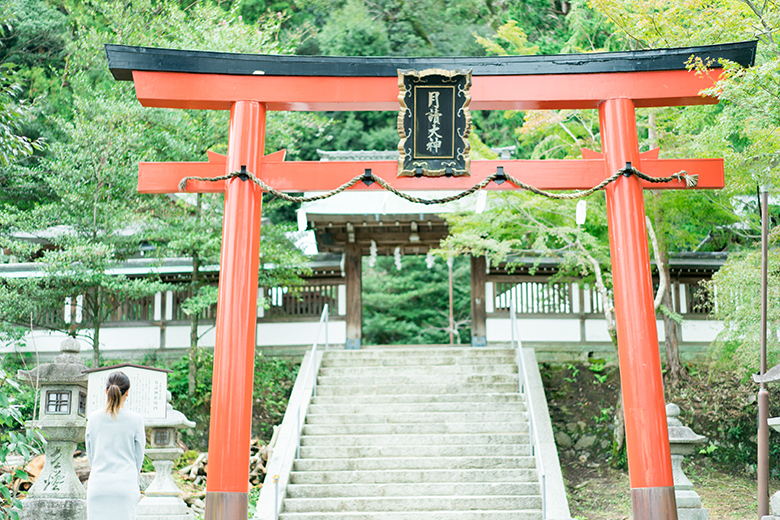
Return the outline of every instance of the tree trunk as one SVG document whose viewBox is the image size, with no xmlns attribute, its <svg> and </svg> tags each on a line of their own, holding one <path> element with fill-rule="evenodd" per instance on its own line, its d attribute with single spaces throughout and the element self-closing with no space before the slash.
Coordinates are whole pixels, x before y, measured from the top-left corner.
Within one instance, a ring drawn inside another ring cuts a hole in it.
<svg viewBox="0 0 780 520">
<path fill-rule="evenodd" d="M 190 314 L 190 346 L 188 354 L 189 362 L 188 385 L 188 395 L 194 396 L 196 385 L 197 364 L 198 344 L 198 322 L 199 320 L 197 311 Z M 196 296 L 200 286 L 199 273 L 199 266 L 200 262 L 198 254 L 194 253 L 192 258 L 193 262 L 191 286 L 192 290 L 192 297 Z"/>
<path fill-rule="evenodd" d="M 621 468 L 626 465 L 625 450 L 625 421 L 622 394 L 622 386 L 621 384 L 615 406 L 615 413 L 613 417 L 613 436 L 611 465 L 617 468 Z M 603 310 L 608 331 L 616 353 L 618 353 L 618 341 L 614 311 L 614 307 L 605 286 L 600 266 L 597 260 L 586 250 L 582 248 L 583 252 L 592 264 L 596 280 L 596 286 L 602 299 L 603 305 Z M 619 353 L 618 355 L 618 371 L 619 369 Z"/>
<path fill-rule="evenodd" d="M 100 367 L 101 360 L 100 357 L 100 332 L 102 305 L 101 291 L 99 286 L 97 287 L 93 313 L 93 326 L 94 330 L 93 341 L 93 351 L 92 368 L 96 368 Z"/>
<path fill-rule="evenodd" d="M 625 445 L 625 420 L 622 395 L 623 396 L 621 385 L 618 394 L 615 414 L 613 420 L 614 429 L 613 430 L 613 436 L 611 466 L 615 468 L 624 468 L 627 464 L 627 459 L 625 455 L 626 446 Z"/>
<path fill-rule="evenodd" d="M 677 324 L 668 314 L 662 310 L 665 335 L 664 339 L 667 362 L 667 374 L 669 382 L 672 386 L 678 386 L 681 382 L 685 374 L 680 355 L 679 349 L 677 329 Z M 672 300 L 671 283 L 668 283 L 666 289 L 663 294 L 662 303 L 669 311 L 674 311 Z M 659 265 L 659 269 L 664 269 L 668 280 L 670 280 L 668 261 L 664 258 L 663 266 Z"/>
<path fill-rule="evenodd" d="M 197 312 L 193 312 L 190 316 L 190 346 L 188 354 L 189 361 L 188 378 L 188 395 L 193 396 L 195 392 L 196 386 L 198 343 L 198 324 L 199 320 Z M 200 259 L 197 251 L 193 251 L 192 258 L 193 261 L 191 283 L 191 297 L 196 297 L 200 288 L 200 279 L 199 275 Z M 202 194 L 198 193 L 196 200 L 196 223 L 200 223 L 202 211 Z"/>
<path fill-rule="evenodd" d="M 661 309 L 661 313 L 663 317 L 665 335 L 664 340 L 667 362 L 667 377 L 670 384 L 675 387 L 679 385 L 685 375 L 680 356 L 676 322 L 669 316 L 667 311 L 673 311 L 671 287 L 672 286 L 668 256 L 668 243 L 663 237 L 664 218 L 661 206 L 661 195 L 658 191 L 652 195 L 654 199 L 654 222 L 653 227 L 660 232 L 653 241 L 660 280 L 665 281 L 659 289 L 660 293 L 656 299 L 656 309 L 664 306 L 667 310 Z"/>
<path fill-rule="evenodd" d="M 78 306 L 77 301 L 78 296 L 76 295 L 71 296 L 70 315 L 70 323 L 68 329 L 68 335 L 74 338 L 76 337 L 77 329 L 77 322 L 76 318 L 77 310 Z"/>
</svg>

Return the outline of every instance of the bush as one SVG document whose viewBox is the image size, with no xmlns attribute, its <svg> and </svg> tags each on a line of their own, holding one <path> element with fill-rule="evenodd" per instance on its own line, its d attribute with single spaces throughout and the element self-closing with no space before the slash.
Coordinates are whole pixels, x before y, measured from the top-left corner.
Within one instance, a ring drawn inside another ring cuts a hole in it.
<svg viewBox="0 0 780 520">
<path fill-rule="evenodd" d="M 27 461 L 39 453 L 43 442 L 43 438 L 39 431 L 25 430 L 20 408 L 15 399 L 23 393 L 23 388 L 0 367 L 0 465 L 5 465 L 10 454 L 19 454 Z M 27 475 L 22 468 L 18 467 L 11 472 L 7 472 L 0 476 L 0 519 L 9 519 L 18 520 L 22 505 L 11 485 L 13 478 L 27 479 Z"/>
<path fill-rule="evenodd" d="M 189 362 L 186 356 L 174 364 L 168 378 L 168 388 L 172 394 L 174 408 L 182 412 L 189 419 L 198 423 L 195 429 L 182 431 L 182 440 L 189 448 L 203 451 L 207 451 L 210 415 L 213 363 L 213 353 L 206 349 L 199 349 L 197 360 L 196 387 L 194 395 L 189 396 Z M 278 358 L 267 358 L 259 354 L 255 358 L 253 398 L 252 435 L 266 441 L 270 440 L 273 430 L 273 426 L 281 424 L 299 367 L 299 363 Z"/>
<path fill-rule="evenodd" d="M 19 385 L 18 388 L 15 387 L 10 390 L 14 405 L 19 414 L 22 421 L 32 420 L 35 406 L 35 390 L 32 386 L 26 385 Z M 15 379 L 18 370 L 30 370 L 36 366 L 33 355 L 28 353 L 13 353 L 6 356 L 0 360 L 0 368 L 10 379 Z"/>
</svg>

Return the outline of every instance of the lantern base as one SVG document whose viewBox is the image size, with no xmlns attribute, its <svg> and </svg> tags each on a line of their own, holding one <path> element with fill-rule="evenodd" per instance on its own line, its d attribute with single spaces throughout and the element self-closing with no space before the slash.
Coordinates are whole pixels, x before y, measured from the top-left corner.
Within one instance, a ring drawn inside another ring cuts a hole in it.
<svg viewBox="0 0 780 520">
<path fill-rule="evenodd" d="M 38 498 L 40 499 L 30 498 L 22 500 L 23 509 L 20 513 L 20 520 L 87 520 L 87 513 L 86 500 L 69 498 L 70 499 Z"/>
<path fill-rule="evenodd" d="M 137 520 L 194 520 L 194 516 L 190 511 L 182 499 L 178 497 L 145 497 L 140 502 L 138 506 L 137 515 Z"/>
</svg>

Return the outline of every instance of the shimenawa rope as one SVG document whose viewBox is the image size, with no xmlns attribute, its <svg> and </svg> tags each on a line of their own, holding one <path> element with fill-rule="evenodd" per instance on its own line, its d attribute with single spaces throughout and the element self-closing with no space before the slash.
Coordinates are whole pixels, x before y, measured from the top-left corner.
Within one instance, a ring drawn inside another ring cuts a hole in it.
<svg viewBox="0 0 780 520">
<path fill-rule="evenodd" d="M 652 183 L 661 183 L 674 181 L 685 181 L 687 187 L 695 187 L 698 183 L 698 174 L 688 174 L 684 169 L 667 177 L 652 177 L 632 168 L 628 163 L 626 168 L 619 169 L 612 175 L 597 185 L 587 190 L 560 194 L 542 190 L 527 184 L 504 172 L 502 167 L 498 167 L 496 172 L 487 176 L 480 182 L 468 189 L 455 195 L 436 199 L 424 199 L 404 193 L 391 186 L 388 182 L 372 173 L 370 169 L 359 175 L 335 189 L 319 195 L 309 196 L 290 196 L 269 186 L 243 167 L 240 171 L 235 171 L 223 176 L 213 177 L 205 177 L 189 176 L 182 179 L 179 184 L 179 191 L 186 191 L 187 181 L 192 180 L 214 182 L 239 177 L 250 180 L 259 186 L 265 191 L 287 201 L 296 202 L 310 202 L 329 198 L 350 188 L 362 181 L 368 185 L 375 182 L 384 189 L 411 202 L 427 205 L 442 204 L 458 200 L 486 187 L 491 182 L 502 183 L 507 181 L 520 188 L 548 198 L 562 200 L 570 200 L 586 197 L 599 190 L 603 189 L 622 175 L 629 176 L 633 174 L 642 179 Z"/>
</svg>

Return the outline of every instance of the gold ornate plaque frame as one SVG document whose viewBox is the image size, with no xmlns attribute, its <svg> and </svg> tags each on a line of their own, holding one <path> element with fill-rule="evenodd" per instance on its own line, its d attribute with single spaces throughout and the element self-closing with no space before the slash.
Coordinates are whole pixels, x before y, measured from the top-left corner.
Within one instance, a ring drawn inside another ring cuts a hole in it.
<svg viewBox="0 0 780 520">
<path fill-rule="evenodd" d="M 470 176 L 470 147 L 468 139 L 471 129 L 470 100 L 471 70 L 426 69 L 422 71 L 398 69 L 399 101 L 400 106 L 397 124 L 400 139 L 399 143 L 398 176 Z"/>
</svg>

